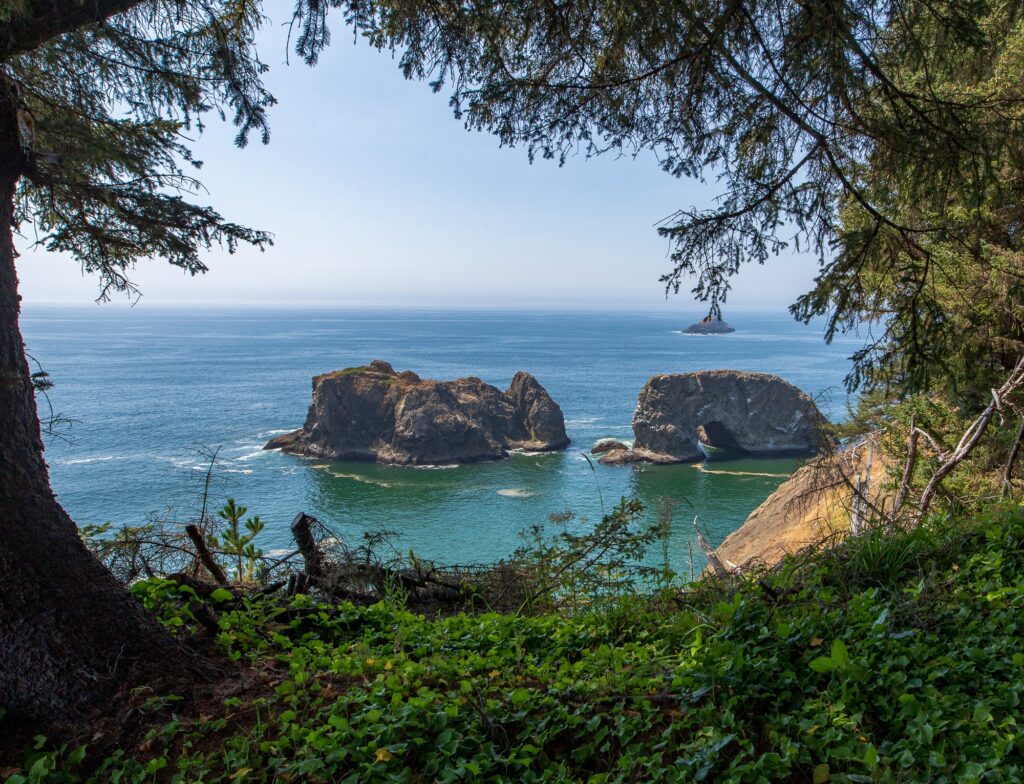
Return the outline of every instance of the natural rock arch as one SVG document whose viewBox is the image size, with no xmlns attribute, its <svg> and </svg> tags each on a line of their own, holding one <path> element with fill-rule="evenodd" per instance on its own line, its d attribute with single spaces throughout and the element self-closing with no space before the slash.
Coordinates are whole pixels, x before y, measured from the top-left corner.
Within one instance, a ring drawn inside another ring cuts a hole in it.
<svg viewBox="0 0 1024 784">
<path fill-rule="evenodd" d="M 728 370 L 716 370 L 681 374 L 663 374 L 652 377 L 641 390 L 633 420 L 634 448 L 628 452 L 614 452 L 601 459 L 607 463 L 646 461 L 664 463 L 702 461 L 705 456 L 700 443 L 754 455 L 811 454 L 820 448 L 823 438 L 821 430 L 823 419 L 812 399 L 796 387 L 775 375 Z"/>
</svg>

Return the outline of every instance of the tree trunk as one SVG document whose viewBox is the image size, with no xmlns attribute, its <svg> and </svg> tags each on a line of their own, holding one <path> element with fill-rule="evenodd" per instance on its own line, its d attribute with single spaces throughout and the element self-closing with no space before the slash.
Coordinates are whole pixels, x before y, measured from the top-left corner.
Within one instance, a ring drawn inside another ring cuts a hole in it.
<svg viewBox="0 0 1024 784">
<path fill-rule="evenodd" d="M 200 671 L 201 659 L 178 644 L 82 544 L 75 525 L 56 500 L 49 483 L 34 394 L 19 325 L 20 298 L 18 294 L 13 237 L 13 196 L 26 162 L 17 127 L 17 100 L 12 88 L 0 80 L 0 703 L 10 715 L 39 726 L 71 722 L 94 715 L 119 689 Z"/>
</svg>

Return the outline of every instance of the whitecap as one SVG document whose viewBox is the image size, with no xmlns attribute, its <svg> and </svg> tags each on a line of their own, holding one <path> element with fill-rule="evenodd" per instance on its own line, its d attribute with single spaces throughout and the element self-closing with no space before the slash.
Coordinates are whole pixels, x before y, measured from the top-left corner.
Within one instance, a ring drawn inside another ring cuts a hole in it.
<svg viewBox="0 0 1024 784">
<path fill-rule="evenodd" d="M 127 456 L 119 456 L 106 455 L 102 456 L 97 456 L 84 458 L 68 459 L 61 462 L 65 465 L 70 465 L 87 464 L 95 462 L 103 462 L 121 459 L 126 459 Z"/>
<path fill-rule="evenodd" d="M 504 488 L 496 491 L 498 495 L 515 498 L 527 498 L 536 495 L 536 492 L 523 488 Z"/>
<path fill-rule="evenodd" d="M 329 472 L 333 477 L 347 479 L 354 481 L 378 486 L 388 488 L 394 486 L 390 483 L 356 474 L 344 473 L 329 470 Z"/>
<path fill-rule="evenodd" d="M 762 477 L 777 478 L 789 478 L 792 474 L 778 473 L 758 472 L 715 469 L 707 469 L 704 463 L 694 464 L 694 468 L 703 473 L 707 474 Z"/>
<path fill-rule="evenodd" d="M 239 461 L 246 461 L 266 454 L 270 450 L 266 450 L 261 447 L 247 454 L 238 457 L 233 459 Z"/>
</svg>

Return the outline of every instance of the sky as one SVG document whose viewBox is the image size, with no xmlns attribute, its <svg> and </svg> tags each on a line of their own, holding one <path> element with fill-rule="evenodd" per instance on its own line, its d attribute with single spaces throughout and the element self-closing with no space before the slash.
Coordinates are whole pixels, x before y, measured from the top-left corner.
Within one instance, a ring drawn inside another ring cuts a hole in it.
<svg viewBox="0 0 1024 784">
<path fill-rule="evenodd" d="M 270 69 L 265 82 L 280 103 L 271 110 L 271 142 L 265 147 L 255 137 L 243 151 L 232 146 L 233 126 L 212 119 L 194 148 L 205 165 L 199 175 L 208 192 L 198 196 L 229 220 L 273 232 L 276 244 L 265 252 L 242 246 L 234 256 L 215 249 L 203 256 L 211 271 L 195 279 L 157 259 L 141 262 L 129 276 L 143 293 L 139 304 L 196 304 L 571 309 L 606 308 L 702 313 L 687 288 L 667 298 L 658 277 L 671 269 L 668 242 L 656 234 L 655 225 L 679 208 L 713 205 L 716 183 L 677 179 L 659 170 L 653 154 L 631 157 L 572 158 L 562 167 L 551 161 L 529 163 L 525 149 L 500 147 L 496 136 L 467 131 L 452 115 L 445 94 L 434 94 L 425 83 L 404 80 L 394 57 L 353 41 L 352 31 L 334 28 L 334 42 L 312 70 L 294 57 L 286 64 L 286 27 L 290 4 L 271 0 L 259 50 Z M 782 311 L 812 283 L 817 268 L 812 258 L 793 254 L 742 269 L 723 311 Z M 18 270 L 25 303 L 93 303 L 98 293 L 97 279 L 83 275 L 75 261 L 32 248 L 31 226 L 23 226 Z M 112 306 L 130 304 L 121 297 Z"/>
</svg>

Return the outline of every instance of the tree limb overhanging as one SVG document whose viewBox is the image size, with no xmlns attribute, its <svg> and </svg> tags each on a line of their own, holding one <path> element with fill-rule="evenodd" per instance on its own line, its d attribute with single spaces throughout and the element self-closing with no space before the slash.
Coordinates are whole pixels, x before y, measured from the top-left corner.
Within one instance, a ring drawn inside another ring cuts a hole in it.
<svg viewBox="0 0 1024 784">
<path fill-rule="evenodd" d="M 149 0 L 45 0 L 30 0 L 24 3 L 9 2 L 5 19 L 0 25 L 0 62 L 6 62 L 12 58 L 32 51 L 55 38 L 83 27 L 104 22 L 113 16 L 140 5 Z"/>
</svg>

